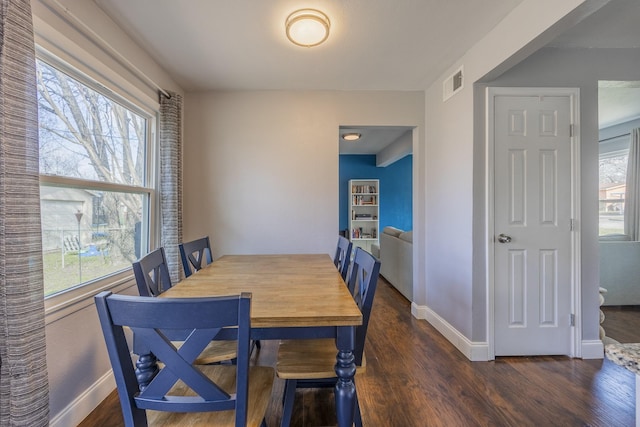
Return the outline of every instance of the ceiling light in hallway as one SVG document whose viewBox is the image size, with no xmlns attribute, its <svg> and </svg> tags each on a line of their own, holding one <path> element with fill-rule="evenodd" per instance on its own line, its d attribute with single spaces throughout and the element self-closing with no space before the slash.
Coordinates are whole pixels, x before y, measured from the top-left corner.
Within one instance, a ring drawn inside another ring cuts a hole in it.
<svg viewBox="0 0 640 427">
<path fill-rule="evenodd" d="M 361 134 L 359 133 L 344 133 L 346 134 L 342 134 L 342 136 L 343 140 L 348 141 L 356 141 L 360 139 L 361 138 Z"/>
</svg>

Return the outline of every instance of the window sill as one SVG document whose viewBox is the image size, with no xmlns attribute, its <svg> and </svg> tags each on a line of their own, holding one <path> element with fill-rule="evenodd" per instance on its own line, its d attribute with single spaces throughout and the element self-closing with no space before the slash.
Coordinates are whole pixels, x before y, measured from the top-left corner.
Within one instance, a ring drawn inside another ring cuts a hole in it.
<svg viewBox="0 0 640 427">
<path fill-rule="evenodd" d="M 133 274 L 131 269 L 126 270 L 90 284 L 86 285 L 46 298 L 45 299 L 45 324 L 47 325 L 81 310 L 94 304 L 93 297 L 100 292 L 105 291 L 111 291 L 114 293 L 118 293 L 130 287 L 135 285 Z"/>
<path fill-rule="evenodd" d="M 622 234 L 613 234 L 611 235 L 599 236 L 599 241 L 631 241 L 631 240 L 628 235 Z"/>
</svg>

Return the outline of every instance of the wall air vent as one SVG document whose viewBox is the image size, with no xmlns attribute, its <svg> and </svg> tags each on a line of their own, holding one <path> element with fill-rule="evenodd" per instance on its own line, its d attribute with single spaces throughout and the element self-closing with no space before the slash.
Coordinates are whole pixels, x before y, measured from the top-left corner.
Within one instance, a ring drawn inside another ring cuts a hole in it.
<svg viewBox="0 0 640 427">
<path fill-rule="evenodd" d="M 463 88 L 463 69 L 461 66 L 459 69 L 446 79 L 443 83 L 443 102 L 446 101 L 450 98 L 456 93 Z"/>
</svg>

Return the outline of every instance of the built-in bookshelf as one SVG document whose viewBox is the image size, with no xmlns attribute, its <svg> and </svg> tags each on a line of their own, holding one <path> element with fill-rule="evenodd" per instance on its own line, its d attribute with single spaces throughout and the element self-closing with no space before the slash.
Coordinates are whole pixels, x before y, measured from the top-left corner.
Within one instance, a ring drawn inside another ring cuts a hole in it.
<svg viewBox="0 0 640 427">
<path fill-rule="evenodd" d="M 375 179 L 355 179 L 349 181 L 349 237 L 354 246 L 359 246 L 371 253 L 371 244 L 378 244 L 379 224 L 379 180 Z"/>
</svg>

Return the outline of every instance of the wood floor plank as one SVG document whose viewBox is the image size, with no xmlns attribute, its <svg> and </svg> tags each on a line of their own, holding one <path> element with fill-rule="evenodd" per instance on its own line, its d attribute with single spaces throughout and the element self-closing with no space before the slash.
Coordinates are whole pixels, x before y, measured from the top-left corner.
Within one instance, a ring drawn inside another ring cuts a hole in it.
<svg viewBox="0 0 640 427">
<path fill-rule="evenodd" d="M 502 357 L 490 362 L 470 362 L 448 341 L 425 321 L 413 318 L 410 313 L 410 303 L 382 278 L 375 297 L 366 346 L 367 370 L 356 378 L 364 425 L 372 427 L 451 426 L 564 426 L 623 427 L 635 425 L 635 378 L 631 372 L 605 359 L 585 360 L 562 357 Z M 335 409 L 331 390 L 313 390 L 297 391 L 292 426 L 305 427 L 335 425 Z M 110 396 L 79 426 L 84 427 L 121 427 L 122 423 L 117 397 Z M 279 425 L 284 381 L 277 379 L 267 415 L 267 425 L 274 427 Z M 252 357 L 253 363 L 274 366 L 277 353 L 277 342 L 263 340 L 260 352 Z M 625 327 L 640 331 L 640 316 L 635 320 L 624 319 Z M 611 315 L 609 329 L 624 328 L 614 324 L 616 317 Z"/>
</svg>

